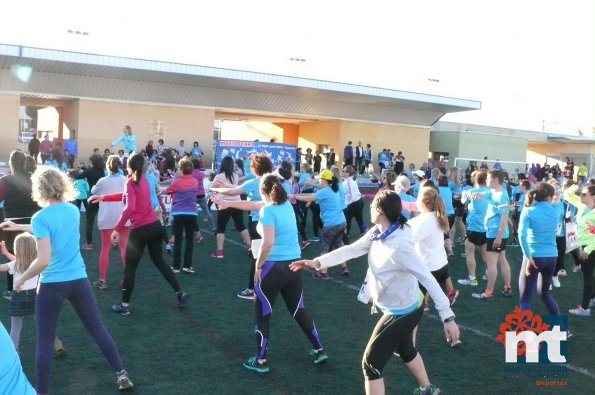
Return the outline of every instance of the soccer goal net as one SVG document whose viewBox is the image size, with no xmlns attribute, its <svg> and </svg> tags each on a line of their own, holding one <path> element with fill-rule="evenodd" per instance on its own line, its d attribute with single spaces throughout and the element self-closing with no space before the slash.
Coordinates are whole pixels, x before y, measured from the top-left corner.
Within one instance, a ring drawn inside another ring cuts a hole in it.
<svg viewBox="0 0 595 395">
<path fill-rule="evenodd" d="M 454 166 L 460 169 L 463 175 L 465 171 L 471 164 L 478 170 L 484 163 L 490 170 L 494 169 L 494 166 L 499 167 L 495 164 L 499 163 L 500 167 L 504 172 L 508 173 L 509 177 L 513 177 L 520 173 L 526 173 L 527 162 L 504 161 L 486 160 L 479 158 L 463 158 L 457 157 L 454 161 Z"/>
</svg>

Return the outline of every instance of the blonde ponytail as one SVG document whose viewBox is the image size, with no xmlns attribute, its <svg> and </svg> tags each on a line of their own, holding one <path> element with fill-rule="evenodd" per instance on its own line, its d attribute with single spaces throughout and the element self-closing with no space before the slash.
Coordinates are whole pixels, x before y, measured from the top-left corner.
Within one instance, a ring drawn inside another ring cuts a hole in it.
<svg viewBox="0 0 595 395">
<path fill-rule="evenodd" d="M 448 217 L 446 213 L 444 202 L 442 198 L 436 188 L 430 187 L 423 187 L 419 193 L 423 204 L 426 208 L 435 212 L 437 217 L 439 226 L 441 230 L 445 233 L 449 231 L 449 226 Z"/>
</svg>

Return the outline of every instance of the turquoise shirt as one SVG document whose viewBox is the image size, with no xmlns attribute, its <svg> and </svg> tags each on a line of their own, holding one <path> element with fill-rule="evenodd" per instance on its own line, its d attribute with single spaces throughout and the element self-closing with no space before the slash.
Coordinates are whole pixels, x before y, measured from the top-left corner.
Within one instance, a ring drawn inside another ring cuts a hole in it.
<svg viewBox="0 0 595 395">
<path fill-rule="evenodd" d="M 486 193 L 485 197 L 488 201 L 488 207 L 486 213 L 485 222 L 487 230 L 486 235 L 487 238 L 496 238 L 500 225 L 501 217 L 509 212 L 508 208 L 498 208 L 498 206 L 509 204 L 509 198 L 506 190 L 502 189 L 499 193 L 491 189 L 489 193 Z M 502 234 L 502 239 L 505 239 L 509 237 L 509 229 L 507 224 Z"/>
<path fill-rule="evenodd" d="M 2 358 L 0 358 L 0 394 L 36 395 L 36 391 L 29 382 L 22 368 L 19 357 L 15 349 L 14 344 L 3 326 L 1 324 L 2 328 L 0 328 L 0 350 L 2 350 Z"/>
<path fill-rule="evenodd" d="M 275 233 L 273 246 L 266 260 L 269 261 L 283 261 L 297 259 L 301 257 L 301 249 L 299 244 L 297 228 L 294 212 L 290 202 L 287 201 L 279 205 L 269 203 L 261 208 L 259 214 L 259 226 L 274 226 Z"/>
<path fill-rule="evenodd" d="M 453 201 L 452 192 L 450 188 L 446 186 L 440 186 L 439 189 L 439 193 L 444 202 L 446 214 L 449 215 L 453 215 L 455 214 L 453 205 Z"/>
<path fill-rule="evenodd" d="M 34 215 L 31 220 L 33 235 L 38 239 L 49 237 L 51 248 L 50 260 L 47 266 L 40 274 L 39 283 L 46 283 L 70 281 L 87 277 L 84 262 L 80 253 L 79 245 L 80 237 L 79 229 L 80 219 L 80 212 L 77 207 L 69 203 L 63 202 L 46 206 Z"/>
<path fill-rule="evenodd" d="M 484 187 L 474 188 L 465 192 L 466 202 L 468 205 L 468 211 L 466 219 L 467 225 L 467 230 L 476 232 L 485 233 L 487 230 L 485 226 L 485 217 L 488 205 L 488 201 L 485 197 L 481 199 L 471 199 L 471 194 L 476 193 L 480 193 L 485 194 L 491 192 L 488 187 L 482 186 Z"/>
<path fill-rule="evenodd" d="M 531 207 L 526 207 L 520 215 L 518 232 L 520 243 L 523 253 L 527 257 L 557 257 L 556 233 L 559 221 L 559 214 L 557 209 L 550 202 L 535 202 Z"/>
<path fill-rule="evenodd" d="M 149 185 L 149 188 L 151 203 L 152 208 L 160 207 L 156 191 L 157 180 L 153 172 L 148 170 L 143 175 L 146 179 Z"/>
<path fill-rule="evenodd" d="M 260 181 L 260 177 L 256 178 L 253 178 L 243 183 L 240 187 L 247 196 L 249 201 L 258 202 L 262 200 L 259 189 Z M 250 211 L 250 216 L 253 221 L 259 221 L 259 211 L 255 210 L 256 211 Z"/>
<path fill-rule="evenodd" d="M 75 188 L 76 194 L 75 198 L 78 200 L 82 200 L 87 199 L 88 195 L 89 195 L 90 189 L 89 185 L 86 179 L 78 179 L 73 182 Z"/>
<path fill-rule="evenodd" d="M 347 221 L 343 212 L 344 198 L 341 202 L 341 198 L 340 189 L 336 192 L 333 191 L 329 185 L 315 192 L 316 200 L 320 207 L 322 220 L 325 227 L 338 225 Z"/>
</svg>

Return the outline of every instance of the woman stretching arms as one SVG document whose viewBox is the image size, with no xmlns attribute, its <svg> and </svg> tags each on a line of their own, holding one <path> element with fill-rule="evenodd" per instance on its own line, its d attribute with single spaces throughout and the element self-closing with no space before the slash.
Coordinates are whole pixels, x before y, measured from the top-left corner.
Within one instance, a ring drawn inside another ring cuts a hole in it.
<svg viewBox="0 0 595 395">
<path fill-rule="evenodd" d="M 373 331 L 365 351 L 362 363 L 365 379 L 365 390 L 368 395 L 377 395 L 386 393 L 381 371 L 394 352 L 397 351 L 418 382 L 419 386 L 415 393 L 424 395 L 441 393 L 439 389 L 430 384 L 423 361 L 413 344 L 413 331 L 417 326 L 423 314 L 423 295 L 418 286 L 418 281 L 428 290 L 444 323 L 444 331 L 448 342 L 455 345 L 459 338 L 459 329 L 454 320 L 454 314 L 450 308 L 448 299 L 426 266 L 415 252 L 411 238 L 411 233 L 407 221 L 401 214 L 401 203 L 397 193 L 390 191 L 379 191 L 371 205 L 371 221 L 377 225 L 356 242 L 312 260 L 300 260 L 291 264 L 290 268 L 296 271 L 308 266 L 319 270 L 368 253 L 368 261 L 372 279 L 368 283 L 374 303 L 383 314 Z"/>
</svg>

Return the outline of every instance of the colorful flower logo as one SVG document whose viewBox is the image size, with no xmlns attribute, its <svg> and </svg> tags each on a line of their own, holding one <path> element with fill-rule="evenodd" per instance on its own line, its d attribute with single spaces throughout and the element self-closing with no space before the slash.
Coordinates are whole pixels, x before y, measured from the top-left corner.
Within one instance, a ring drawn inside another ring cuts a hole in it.
<svg viewBox="0 0 595 395">
<path fill-rule="evenodd" d="M 507 315 L 504 322 L 500 325 L 499 330 L 500 332 L 496 338 L 500 342 L 506 347 L 506 332 L 512 332 L 519 333 L 525 331 L 530 331 L 539 334 L 550 329 L 550 325 L 543 322 L 541 316 L 534 314 L 529 310 L 521 311 L 520 307 L 516 306 L 513 312 Z M 518 356 L 526 354 L 526 346 L 525 342 L 518 342 L 517 351 Z"/>
</svg>

